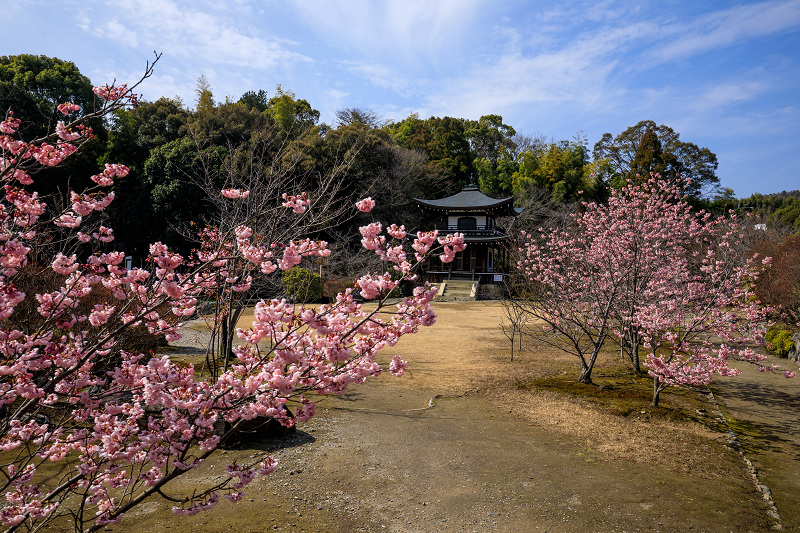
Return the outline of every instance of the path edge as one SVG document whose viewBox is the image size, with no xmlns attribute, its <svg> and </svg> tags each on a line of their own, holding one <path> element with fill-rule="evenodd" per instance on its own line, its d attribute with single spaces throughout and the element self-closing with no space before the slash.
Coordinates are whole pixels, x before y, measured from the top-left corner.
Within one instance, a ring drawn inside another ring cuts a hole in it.
<svg viewBox="0 0 800 533">
<path fill-rule="evenodd" d="M 707 388 L 710 400 L 709 401 L 715 408 L 717 417 L 722 421 L 727 429 L 728 439 L 727 444 L 739 454 L 752 481 L 757 491 L 762 494 L 762 497 L 767 506 L 767 516 L 773 522 L 772 529 L 778 531 L 783 530 L 782 522 L 773 498 L 772 493 L 768 486 L 759 479 L 757 470 L 749 459 L 736 434 L 732 428 L 727 417 L 722 410 L 711 388 Z"/>
</svg>

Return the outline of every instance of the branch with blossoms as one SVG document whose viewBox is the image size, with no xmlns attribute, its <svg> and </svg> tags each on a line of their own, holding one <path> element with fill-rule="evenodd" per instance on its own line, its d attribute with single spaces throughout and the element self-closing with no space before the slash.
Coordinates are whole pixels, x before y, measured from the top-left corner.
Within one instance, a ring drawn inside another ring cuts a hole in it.
<svg viewBox="0 0 800 533">
<path fill-rule="evenodd" d="M 194 367 L 175 364 L 167 355 L 153 356 L 119 346 L 122 335 L 139 326 L 170 341 L 180 337 L 180 321 L 194 314 L 198 299 L 209 291 L 245 292 L 257 277 L 293 267 L 301 258 L 327 255 L 326 243 L 303 237 L 268 241 L 253 227 L 241 223 L 230 231 L 207 230 L 208 243 L 191 262 L 157 242 L 150 247 L 149 268 L 123 268 L 124 252 L 94 249 L 93 245 L 114 243 L 110 228 L 82 234 L 81 230 L 115 198 L 108 193 L 70 192 L 65 209 L 56 211 L 36 195 L 32 171 L 21 179 L 17 171 L 58 164 L 55 157 L 39 157 L 30 142 L 13 153 L 3 147 L 5 194 L 0 203 L 0 451 L 0 486 L 8 504 L 0 510 L 0 521 L 8 531 L 39 529 L 48 525 L 90 532 L 120 521 L 127 512 L 155 494 L 176 502 L 175 514 L 192 514 L 210 508 L 223 498 L 238 501 L 253 478 L 273 472 L 278 464 L 271 456 L 250 464 L 229 464 L 221 481 L 187 495 L 168 493 L 170 482 L 202 464 L 247 421 L 273 419 L 288 427 L 309 419 L 315 414 L 315 395 L 339 393 L 383 371 L 377 352 L 436 320 L 430 305 L 437 289 L 419 285 L 410 296 L 390 305 L 385 297 L 397 284 L 384 274 L 359 278 L 355 287 L 378 298 L 376 308 L 367 310 L 354 300 L 352 289 L 339 294 L 333 303 L 317 307 L 295 306 L 281 299 L 259 300 L 252 328 L 235 330 L 242 344 L 232 349 L 235 357 L 211 376 L 199 376 Z M 403 227 L 389 226 L 390 243 L 376 223 L 361 229 L 368 248 L 392 263 L 403 279 L 414 279 L 413 268 L 402 243 L 407 237 Z M 418 234 L 412 245 L 417 262 L 440 248 L 445 261 L 464 247 L 463 236 L 440 237 L 435 232 Z M 26 292 L 20 289 L 21 277 L 30 267 L 53 278 L 53 287 Z M 280 208 L 301 218 L 314 206 L 309 195 L 286 195 Z M 110 164 L 95 179 L 99 192 L 127 174 L 127 168 Z M 248 188 L 227 187 L 219 196 L 229 203 L 251 200 Z M 62 250 L 49 255 L 52 227 L 65 233 Z M 97 92 L 110 103 L 125 97 L 127 89 L 106 88 Z M 18 124 L 5 120 L 2 146 L 10 146 Z M 402 375 L 406 363 L 396 356 L 385 367 L 394 375 Z M 50 478 L 48 463 L 56 463 L 59 475 Z M 14 186 L 27 180 L 28 190 Z"/>
<path fill-rule="evenodd" d="M 43 167 L 53 167 L 59 165 L 68 157 L 77 151 L 82 144 L 93 137 L 93 131 L 83 125 L 95 119 L 108 116 L 116 110 L 138 104 L 138 97 L 134 90 L 153 74 L 154 68 L 161 56 L 156 54 L 155 59 L 147 64 L 144 73 L 138 81 L 130 86 L 123 84 L 118 85 L 112 84 L 94 88 L 92 92 L 99 97 L 101 104 L 98 109 L 91 110 L 83 109 L 77 104 L 66 102 L 57 106 L 57 110 L 65 118 L 57 122 L 55 131 L 43 137 L 27 141 L 16 135 L 21 123 L 20 119 L 14 116 L 13 111 L 9 111 L 4 120 L 0 121 L 0 178 L 7 184 L 18 183 L 22 185 L 29 185 L 33 183 L 29 173 Z M 104 179 L 97 176 L 92 178 L 98 183 Z"/>
<path fill-rule="evenodd" d="M 761 363 L 766 357 L 753 349 L 763 343 L 763 334 L 770 310 L 755 299 L 753 291 L 754 281 L 762 270 L 769 265 L 769 258 L 759 261 L 757 257 L 748 258 L 744 264 L 736 265 L 734 259 L 724 260 L 718 256 L 738 239 L 738 228 L 721 234 L 716 245 L 707 247 L 700 263 L 702 274 L 692 274 L 688 268 L 681 269 L 672 277 L 670 290 L 664 287 L 661 293 L 652 296 L 647 304 L 637 310 L 636 323 L 642 334 L 643 346 L 649 352 L 644 363 L 653 379 L 653 405 L 658 406 L 660 393 L 671 385 L 708 386 L 714 375 L 727 376 L 738 375 L 739 371 L 728 366 L 729 359 L 751 362 L 766 370 Z"/>
<path fill-rule="evenodd" d="M 233 348 L 236 326 L 247 305 L 256 297 L 274 297 L 284 294 L 280 276 L 271 276 L 246 255 L 269 255 L 277 265 L 300 265 L 304 258 L 327 257 L 327 244 L 318 236 L 350 217 L 352 208 L 343 197 L 341 176 L 349 167 L 359 148 L 348 150 L 347 158 L 335 162 L 319 172 L 312 172 L 302 167 L 303 153 L 284 136 L 278 135 L 265 123 L 249 142 L 240 145 L 228 144 L 228 156 L 220 162 L 206 160 L 204 147 L 197 141 L 202 170 L 190 179 L 204 192 L 211 207 L 206 212 L 205 226 L 197 234 L 195 229 L 186 236 L 200 241 L 194 262 L 202 263 L 224 243 L 225 252 L 215 259 L 227 272 L 218 284 L 203 291 L 202 299 L 213 302 L 214 314 L 203 316 L 211 332 L 202 371 L 215 375 L 218 369 L 226 370 L 234 357 Z M 229 253 L 243 237 L 247 240 L 246 248 L 242 248 L 243 255 L 232 257 Z M 311 243 L 321 243 L 322 255 L 304 253 L 315 246 Z M 278 262 L 285 251 L 284 263 Z M 305 186 L 310 192 L 300 192 Z"/>
</svg>

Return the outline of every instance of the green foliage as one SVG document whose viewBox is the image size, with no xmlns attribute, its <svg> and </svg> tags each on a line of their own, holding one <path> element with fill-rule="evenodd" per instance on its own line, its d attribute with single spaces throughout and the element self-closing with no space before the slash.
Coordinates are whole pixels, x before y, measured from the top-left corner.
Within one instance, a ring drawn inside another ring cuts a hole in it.
<svg viewBox="0 0 800 533">
<path fill-rule="evenodd" d="M 741 207 L 752 211 L 759 216 L 770 226 L 779 226 L 791 232 L 800 232 L 800 191 L 794 190 L 768 195 L 756 194 L 748 198 L 741 200 Z"/>
<path fill-rule="evenodd" d="M 301 302 L 310 302 L 315 301 L 322 297 L 324 286 L 320 275 L 307 269 L 300 267 L 293 267 L 283 273 L 282 280 L 286 294 Z"/>
<path fill-rule="evenodd" d="M 393 122 L 388 123 L 385 127 L 386 131 L 394 138 L 398 145 L 408 148 L 410 140 L 416 135 L 418 130 L 421 130 L 426 122 L 420 119 L 418 113 L 412 113 L 409 117 L 397 123 Z"/>
<path fill-rule="evenodd" d="M 202 147 L 217 146 L 232 147 L 248 142 L 258 135 L 260 131 L 270 128 L 271 122 L 268 116 L 260 114 L 255 110 L 238 104 L 222 104 L 193 114 L 189 117 L 186 134 L 198 145 Z"/>
<path fill-rule="evenodd" d="M 794 342 L 792 339 L 793 333 L 787 326 L 781 325 L 769 327 L 765 336 L 767 351 L 780 357 L 786 357 L 790 351 L 794 348 Z"/>
<path fill-rule="evenodd" d="M 101 162 L 108 163 L 118 163 L 127 165 L 133 175 L 141 175 L 145 161 L 149 156 L 151 150 L 176 140 L 185 135 L 189 113 L 177 99 L 160 98 L 154 102 L 143 102 L 134 108 L 115 111 L 113 125 L 109 132 L 108 139 Z"/>
<path fill-rule="evenodd" d="M 642 137 L 638 146 L 633 160 L 631 164 L 631 178 L 637 185 L 649 179 L 651 174 L 658 174 L 663 176 L 667 171 L 667 167 L 660 141 L 652 128 L 648 128 Z M 621 182 L 618 186 L 625 186 Z"/>
<path fill-rule="evenodd" d="M 190 138 L 184 137 L 153 149 L 144 165 L 144 183 L 150 192 L 150 204 L 154 218 L 149 226 L 157 233 L 152 236 L 183 253 L 188 252 L 189 243 L 185 240 L 184 232 L 192 223 L 203 224 L 207 204 L 203 191 L 199 188 L 196 181 L 206 177 L 206 171 L 212 172 L 219 167 L 226 154 L 225 150 L 219 147 L 211 147 L 200 151 Z M 218 178 L 212 174 L 211 179 Z"/>
<path fill-rule="evenodd" d="M 399 145 L 408 149 L 421 151 L 427 154 L 429 163 L 445 173 L 449 178 L 448 194 L 452 194 L 471 182 L 475 173 L 474 158 L 467 138 L 462 120 L 449 117 L 432 117 L 423 121 L 415 114 L 400 122 L 388 125 L 387 130 Z"/>
<path fill-rule="evenodd" d="M 500 158 L 502 153 L 512 151 L 517 147 L 512 139 L 516 133 L 513 127 L 503 123 L 501 115 L 493 115 L 481 116 L 478 121 L 462 119 L 465 135 L 476 158 L 480 158 L 495 162 Z"/>
<path fill-rule="evenodd" d="M 28 121 L 35 120 L 42 134 L 49 131 L 49 127 L 58 116 L 56 106 L 64 102 L 71 102 L 80 105 L 83 113 L 94 111 L 97 100 L 92 91 L 92 84 L 86 76 L 82 75 L 74 63 L 41 55 L 22 54 L 13 56 L 0 56 L 0 87 L 2 87 L 0 103 L 0 113 L 4 114 L 13 105 L 25 101 L 29 104 L 24 106 L 26 113 L 32 108 L 38 110 L 37 114 L 23 114 L 23 109 L 13 108 L 17 115 Z"/>
<path fill-rule="evenodd" d="M 213 98 L 213 94 L 211 90 L 210 85 L 205 75 L 202 75 L 198 78 L 196 91 L 198 98 L 196 109 L 197 112 L 204 112 L 213 108 L 215 104 Z"/>
<path fill-rule="evenodd" d="M 311 129 L 319 120 L 320 112 L 312 108 L 307 100 L 296 98 L 293 92 L 284 89 L 279 84 L 276 89 L 276 94 L 268 101 L 266 110 L 273 118 L 283 136 L 289 139 L 296 139 Z"/>
<path fill-rule="evenodd" d="M 588 150 L 581 141 L 563 141 L 546 145 L 536 145 L 519 153 L 519 169 L 513 176 L 514 195 L 522 198 L 529 196 L 534 188 L 548 190 L 553 200 L 562 203 L 576 201 L 579 197 L 592 197 L 596 188 L 594 176 L 586 174 L 585 170 L 588 164 Z M 584 192 L 583 196 L 579 195 L 580 191 Z"/>
<path fill-rule="evenodd" d="M 503 123 L 501 115 L 487 115 L 481 117 L 478 121 L 462 119 L 465 135 L 469 143 L 473 156 L 473 162 L 477 174 L 479 187 L 485 194 L 509 196 L 513 193 L 513 174 L 518 169 L 514 156 L 517 147 L 512 138 L 517 134 L 514 128 Z"/>
<path fill-rule="evenodd" d="M 692 143 L 681 141 L 678 133 L 665 125 L 658 126 L 652 121 L 644 120 L 626 130 L 615 137 L 606 132 L 594 146 L 593 155 L 594 161 L 606 159 L 613 169 L 611 184 L 616 187 L 624 186 L 628 180 L 635 180 L 638 173 L 644 180 L 649 176 L 649 172 L 659 173 L 664 178 L 675 179 L 679 177 L 688 178 L 691 182 L 686 191 L 690 196 L 697 198 L 714 189 L 720 183 L 716 173 L 718 164 L 716 155 L 707 148 L 701 148 Z"/>
<path fill-rule="evenodd" d="M 473 162 L 477 172 L 479 189 L 486 194 L 500 196 L 511 196 L 514 192 L 513 186 L 515 173 L 518 171 L 519 165 L 505 149 L 501 149 L 502 153 L 495 162 L 486 158 L 476 158 Z"/>
<path fill-rule="evenodd" d="M 262 89 L 257 92 L 253 91 L 246 91 L 238 101 L 241 104 L 260 113 L 266 111 L 268 107 L 268 96 L 265 90 Z"/>
</svg>

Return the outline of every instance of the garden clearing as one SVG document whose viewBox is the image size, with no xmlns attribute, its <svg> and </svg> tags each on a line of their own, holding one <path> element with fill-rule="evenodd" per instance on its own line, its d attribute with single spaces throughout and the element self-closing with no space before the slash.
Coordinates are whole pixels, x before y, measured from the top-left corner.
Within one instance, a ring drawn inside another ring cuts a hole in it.
<svg viewBox="0 0 800 533">
<path fill-rule="evenodd" d="M 623 369 L 617 350 L 606 353 L 594 373 L 595 386 L 573 384 L 579 368 L 570 355 L 531 349 L 509 361 L 509 342 L 499 329 L 503 314 L 500 302 L 437 303 L 438 324 L 406 337 L 380 355 L 385 362 L 396 352 L 409 361 L 405 376 L 398 379 L 385 374 L 336 397 L 320 401 L 317 416 L 283 439 L 263 439 L 215 455 L 207 464 L 173 483 L 167 493 L 179 497 L 204 481 L 214 480 L 226 463 L 270 453 L 280 459 L 280 468 L 269 477 L 254 480 L 240 503 L 223 502 L 211 510 L 191 517 L 174 517 L 166 500 L 150 499 L 107 531 L 140 533 L 305 531 L 310 532 L 460 532 L 482 531 L 551 532 L 695 531 L 722 532 L 770 531 L 775 525 L 739 454 L 730 447 L 727 427 L 709 393 L 669 388 L 662 396 L 662 408 L 649 407 L 646 380 L 637 380 Z M 784 531 L 800 531 L 800 433 L 797 422 L 800 382 L 760 373 L 745 364 L 743 377 L 718 379 L 713 390 L 747 454 L 773 492 Z M 201 334 L 184 336 L 184 343 L 200 342 Z"/>
</svg>

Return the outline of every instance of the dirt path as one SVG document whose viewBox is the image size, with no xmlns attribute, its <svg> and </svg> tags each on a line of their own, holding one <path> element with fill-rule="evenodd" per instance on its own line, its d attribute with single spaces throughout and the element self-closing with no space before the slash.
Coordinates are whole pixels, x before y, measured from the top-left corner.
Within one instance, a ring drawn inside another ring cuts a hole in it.
<svg viewBox="0 0 800 533">
<path fill-rule="evenodd" d="M 737 454 L 723 445 L 726 437 L 697 425 L 655 422 L 644 409 L 640 416 L 620 417 L 599 411 L 588 404 L 545 393 L 515 389 L 516 380 L 560 370 L 558 355 L 525 357 L 508 362 L 508 341 L 497 332 L 502 313 L 498 304 L 452 303 L 438 305 L 439 324 L 405 339 L 396 347 L 409 361 L 408 374 L 399 380 L 386 375 L 321 404 L 318 416 L 287 441 L 263 441 L 243 449 L 226 451 L 172 490 L 177 494 L 212 478 L 228 461 L 272 453 L 280 459 L 281 467 L 273 476 L 253 482 L 245 500 L 235 505 L 224 502 L 211 511 L 187 518 L 172 518 L 164 501 L 152 500 L 110 531 L 159 533 L 180 531 L 233 532 L 290 531 L 348 532 L 597 531 L 767 531 L 770 527 L 760 495 L 753 487 Z M 751 394 L 732 382 L 718 393 L 731 413 L 740 413 L 734 397 Z"/>
<path fill-rule="evenodd" d="M 731 425 L 754 467 L 758 472 L 759 479 L 770 489 L 784 528 L 788 531 L 800 531 L 800 379 L 789 379 L 770 373 L 761 373 L 753 365 L 735 364 L 743 373 L 739 376 L 717 380 L 713 387 L 727 415 L 733 419 Z M 796 364 L 784 359 L 769 358 L 768 362 L 778 364 L 785 369 L 795 369 Z"/>
</svg>

